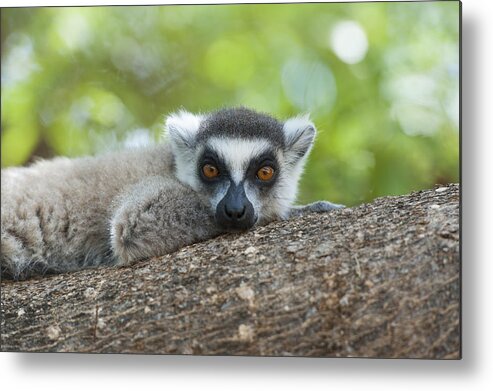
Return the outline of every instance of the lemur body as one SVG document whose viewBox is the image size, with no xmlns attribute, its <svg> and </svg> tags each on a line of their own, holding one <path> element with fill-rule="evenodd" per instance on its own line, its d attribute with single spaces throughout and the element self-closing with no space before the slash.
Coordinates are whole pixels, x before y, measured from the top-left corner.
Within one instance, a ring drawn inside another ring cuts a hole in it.
<svg viewBox="0 0 493 391">
<path fill-rule="evenodd" d="M 292 207 L 303 166 L 315 135 L 315 127 L 308 119 L 298 117 L 282 123 L 269 116 L 238 107 L 203 115 L 180 112 L 169 116 L 166 122 L 167 142 L 148 147 L 125 150 L 100 156 L 71 159 L 59 158 L 39 162 L 29 167 L 1 170 L 1 262 L 2 276 L 21 280 L 37 274 L 56 273 L 103 265 L 125 265 L 139 260 L 172 252 L 186 245 L 217 236 L 221 233 L 246 230 L 254 226 L 308 211 L 326 211 L 339 206 L 323 201 L 303 207 Z"/>
</svg>

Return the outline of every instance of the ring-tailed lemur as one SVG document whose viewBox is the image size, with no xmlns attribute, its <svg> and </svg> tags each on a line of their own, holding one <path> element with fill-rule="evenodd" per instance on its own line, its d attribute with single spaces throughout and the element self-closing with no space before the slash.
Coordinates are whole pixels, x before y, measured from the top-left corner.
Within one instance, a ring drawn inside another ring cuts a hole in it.
<svg viewBox="0 0 493 391">
<path fill-rule="evenodd" d="M 224 232 L 239 231 L 277 219 L 285 219 L 308 211 L 323 212 L 339 206 L 325 201 L 318 202 L 302 207 L 292 207 L 301 173 L 316 132 L 313 123 L 306 117 L 296 117 L 282 123 L 269 116 L 243 108 L 233 108 L 202 115 L 196 115 L 183 111 L 170 115 L 164 125 L 169 141 L 157 145 L 115 152 L 100 156 L 70 159 L 58 158 L 37 162 L 29 167 L 4 169 L 1 173 L 1 268 L 3 277 L 23 279 L 36 274 L 55 273 L 102 265 L 126 265 L 135 261 L 172 252 L 189 244 L 214 237 Z"/>
</svg>

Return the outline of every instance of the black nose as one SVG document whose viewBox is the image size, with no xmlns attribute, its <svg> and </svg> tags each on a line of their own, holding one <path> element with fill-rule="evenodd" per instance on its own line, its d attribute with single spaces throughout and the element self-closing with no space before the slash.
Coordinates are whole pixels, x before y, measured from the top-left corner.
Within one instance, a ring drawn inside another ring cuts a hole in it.
<svg viewBox="0 0 493 391">
<path fill-rule="evenodd" d="M 227 193 L 217 206 L 215 215 L 217 224 L 227 231 L 233 231 L 246 230 L 250 228 L 254 225 L 256 220 L 253 206 L 246 196 L 243 184 L 238 185 L 231 183 Z"/>
<path fill-rule="evenodd" d="M 231 205 L 225 204 L 225 212 L 226 216 L 232 220 L 240 220 L 245 217 L 246 213 L 246 206 L 244 205 Z"/>
</svg>

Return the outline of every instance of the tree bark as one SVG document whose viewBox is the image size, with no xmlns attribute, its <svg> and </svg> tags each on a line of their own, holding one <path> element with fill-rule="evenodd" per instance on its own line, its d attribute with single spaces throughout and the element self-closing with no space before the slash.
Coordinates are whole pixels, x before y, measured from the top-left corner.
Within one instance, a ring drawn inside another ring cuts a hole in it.
<svg viewBox="0 0 493 391">
<path fill-rule="evenodd" d="M 460 357 L 460 300 L 459 185 L 449 185 L 436 189 L 416 192 L 405 196 L 380 198 L 369 204 L 274 223 L 243 234 L 230 234 L 184 248 L 172 254 L 142 262 L 134 266 L 116 269 L 96 269 L 17 282 L 1 281 L 2 295 L 1 344 L 4 351 L 156 353 L 169 354 L 364 357 L 438 358 L 456 359 Z"/>
</svg>

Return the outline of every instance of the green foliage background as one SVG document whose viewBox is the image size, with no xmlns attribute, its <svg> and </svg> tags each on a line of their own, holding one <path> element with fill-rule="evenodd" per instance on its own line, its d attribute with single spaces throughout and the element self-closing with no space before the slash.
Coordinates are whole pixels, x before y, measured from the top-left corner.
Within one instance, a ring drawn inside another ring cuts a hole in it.
<svg viewBox="0 0 493 391">
<path fill-rule="evenodd" d="M 224 106 L 243 105 L 272 114 L 281 119 L 309 111 L 319 130 L 317 142 L 308 163 L 299 198 L 301 202 L 323 199 L 353 205 L 381 195 L 400 194 L 442 183 L 459 181 L 459 2 L 312 4 L 38 8 L 1 9 L 2 76 L 1 167 L 28 164 L 36 156 L 47 157 L 58 155 L 75 156 L 94 153 L 123 143 L 130 138 L 149 135 L 156 140 L 160 137 L 164 115 L 180 108 L 204 112 Z M 364 33 L 368 46 L 363 58 L 353 64 L 341 59 L 331 42 L 340 22 L 354 21 Z"/>
</svg>

